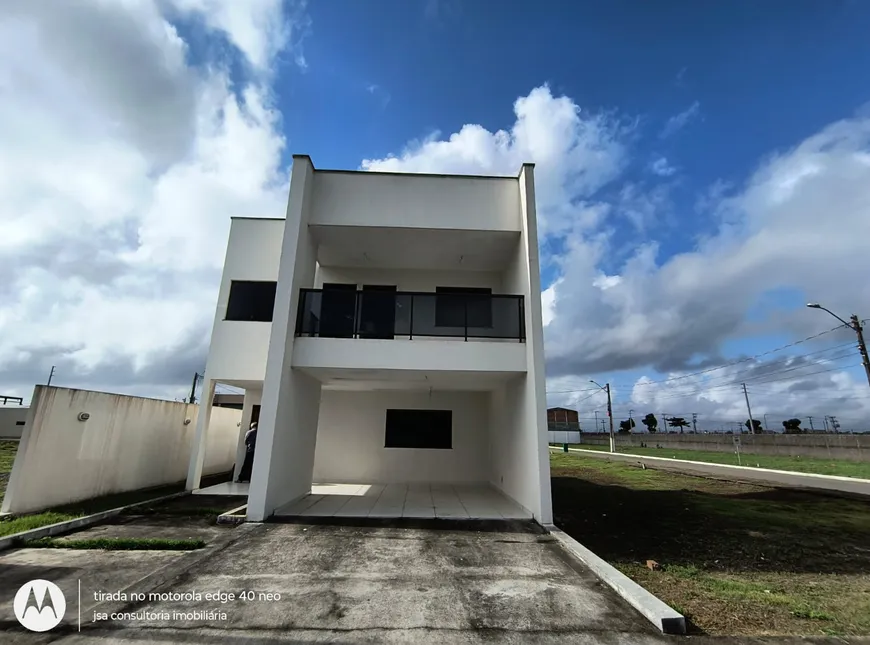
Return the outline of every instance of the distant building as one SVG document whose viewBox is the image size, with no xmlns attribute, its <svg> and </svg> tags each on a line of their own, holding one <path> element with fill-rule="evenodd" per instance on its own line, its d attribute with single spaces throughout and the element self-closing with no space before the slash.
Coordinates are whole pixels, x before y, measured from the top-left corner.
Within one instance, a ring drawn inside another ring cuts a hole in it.
<svg viewBox="0 0 870 645">
<path fill-rule="evenodd" d="M 555 407 L 547 409 L 548 430 L 580 430 L 578 411 L 561 407 Z"/>
</svg>

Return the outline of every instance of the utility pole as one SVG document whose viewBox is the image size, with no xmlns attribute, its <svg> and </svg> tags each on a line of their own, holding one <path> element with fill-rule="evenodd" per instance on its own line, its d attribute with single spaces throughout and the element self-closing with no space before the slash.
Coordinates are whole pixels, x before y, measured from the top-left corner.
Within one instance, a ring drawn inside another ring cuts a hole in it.
<svg viewBox="0 0 870 645">
<path fill-rule="evenodd" d="M 749 418 L 750 424 L 750 429 L 749 427 L 750 434 L 755 434 L 755 427 L 750 405 L 747 388 L 745 383 L 743 383 L 742 386 L 745 397 Z"/>
<path fill-rule="evenodd" d="M 692 413 L 692 417 L 693 433 L 697 433 L 697 413 Z"/>
<path fill-rule="evenodd" d="M 616 448 L 614 430 L 612 408 L 611 392 L 609 383 L 602 386 L 593 380 L 589 381 L 597 386 L 607 394 L 607 412 L 609 419 L 609 434 L 610 452 L 615 454 Z"/>
<path fill-rule="evenodd" d="M 825 433 L 828 433 L 829 429 L 828 428 L 828 417 L 826 414 L 823 418 L 824 429 Z"/>
<path fill-rule="evenodd" d="M 811 416 L 806 417 L 808 418 L 810 425 L 811 432 L 812 431 L 814 431 L 813 421 L 813 417 Z"/>
<path fill-rule="evenodd" d="M 198 372 L 195 372 L 192 383 L 190 396 L 189 403 L 193 404 L 196 402 L 195 395 L 195 391 L 197 383 L 199 376 Z"/>
<path fill-rule="evenodd" d="M 858 347 L 862 362 L 869 385 L 870 383 L 870 359 L 863 334 L 863 328 L 860 320 L 857 314 L 852 314 L 849 323 L 826 308 L 816 303 L 808 303 L 806 307 L 824 310 L 839 320 L 845 325 L 855 331 L 858 339 Z"/>
<path fill-rule="evenodd" d="M 595 428 L 596 434 L 599 430 L 598 410 L 597 412 L 597 410 L 594 411 L 595 419 Z"/>
<path fill-rule="evenodd" d="M 763 416 L 764 422 L 764 429 L 769 432 L 770 431 L 768 422 L 767 418 L 768 414 L 766 412 Z"/>
<path fill-rule="evenodd" d="M 55 366 L 52 366 L 51 369 L 49 377 L 46 385 L 49 386 L 51 385 L 51 381 L 55 372 Z"/>
<path fill-rule="evenodd" d="M 609 419 L 610 443 L 610 450 L 613 454 L 616 450 L 612 409 L 610 384 L 608 383 L 605 385 L 607 397 L 607 408 Z"/>
</svg>

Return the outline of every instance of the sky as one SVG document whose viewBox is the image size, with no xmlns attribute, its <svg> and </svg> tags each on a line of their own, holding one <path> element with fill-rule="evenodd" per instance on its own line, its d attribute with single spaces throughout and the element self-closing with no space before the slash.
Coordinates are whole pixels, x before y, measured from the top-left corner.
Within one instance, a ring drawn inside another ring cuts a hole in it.
<svg viewBox="0 0 870 645">
<path fill-rule="evenodd" d="M 174 399 L 186 396 L 193 373 L 204 370 L 230 216 L 282 217 L 286 206 L 292 153 L 309 154 L 318 168 L 514 175 L 523 162 L 535 162 L 549 404 L 576 407 L 589 430 L 606 409 L 606 396 L 589 381 L 611 384 L 615 420 L 648 414 L 698 418 L 699 428 L 717 430 L 746 420 L 745 382 L 754 415 L 774 430 L 785 419 L 836 416 L 842 429 L 870 429 L 870 391 L 855 345 L 855 333 L 806 302 L 818 301 L 841 317 L 870 318 L 870 38 L 870 4 L 856 1 L 613 2 L 472 3 L 455 0 L 284 1 L 278 0 L 78 0 L 69 2 L 0 0 L 0 394 L 28 397 L 56 365 L 53 384 Z"/>
</svg>

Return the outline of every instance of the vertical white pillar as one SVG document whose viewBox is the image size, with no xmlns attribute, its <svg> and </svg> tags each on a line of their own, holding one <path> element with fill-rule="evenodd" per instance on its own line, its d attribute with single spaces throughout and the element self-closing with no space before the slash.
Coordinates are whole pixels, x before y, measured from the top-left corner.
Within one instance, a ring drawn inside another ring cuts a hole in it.
<svg viewBox="0 0 870 645">
<path fill-rule="evenodd" d="M 215 387 L 215 382 L 207 372 L 204 378 L 197 419 L 197 424 L 193 442 L 186 485 L 186 490 L 195 490 L 200 488 L 200 484 L 204 462 L 207 442 L 208 429 L 214 397 Z"/>
<path fill-rule="evenodd" d="M 264 385 L 253 471 L 248 500 L 248 520 L 261 521 L 273 513 L 277 507 L 310 492 L 320 397 L 320 382 L 291 368 L 300 289 L 313 287 L 316 269 L 317 248 L 308 228 L 309 212 L 316 172 L 308 156 L 294 156 L 276 296 Z"/>
<path fill-rule="evenodd" d="M 527 413 L 526 426 L 527 432 L 532 433 L 528 440 L 537 449 L 528 453 L 537 455 L 539 498 L 538 509 L 533 509 L 540 523 L 552 523 L 552 509 L 548 439 L 546 434 L 547 426 L 543 324 L 541 300 L 541 288 L 534 180 L 534 164 L 524 164 L 519 174 L 524 250 L 528 274 L 528 291 L 525 295 L 526 323 L 526 342 L 528 354 L 528 369 L 524 392 Z"/>
</svg>

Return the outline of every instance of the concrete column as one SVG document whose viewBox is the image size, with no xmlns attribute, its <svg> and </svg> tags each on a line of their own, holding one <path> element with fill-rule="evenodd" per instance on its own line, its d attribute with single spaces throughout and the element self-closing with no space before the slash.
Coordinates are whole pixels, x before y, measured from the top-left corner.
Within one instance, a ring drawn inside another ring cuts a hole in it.
<svg viewBox="0 0 870 645">
<path fill-rule="evenodd" d="M 192 447 L 186 486 L 186 490 L 195 490 L 200 488 L 200 484 L 206 451 L 208 430 L 215 390 L 215 382 L 207 372 L 204 378 L 197 419 L 197 424 Z"/>
<path fill-rule="evenodd" d="M 279 507 L 310 492 L 320 395 L 320 382 L 291 368 L 300 288 L 313 288 L 316 269 L 317 247 L 308 229 L 309 214 L 315 171 L 308 156 L 294 156 L 277 289 L 258 431 L 258 438 L 248 502 L 248 520 L 261 522 Z"/>
<path fill-rule="evenodd" d="M 540 294 L 541 289 L 534 178 L 534 164 L 524 164 L 519 176 L 522 233 L 524 262 L 528 277 L 528 290 L 525 294 L 526 328 L 526 342 L 528 354 L 528 370 L 523 395 L 526 400 L 525 405 L 530 444 L 535 449 L 528 454 L 536 454 L 538 459 L 539 504 L 537 509 L 533 509 L 539 522 L 543 524 L 552 523 L 552 506 L 550 476 L 550 457 L 547 438 L 547 425 L 543 323 Z"/>
</svg>

